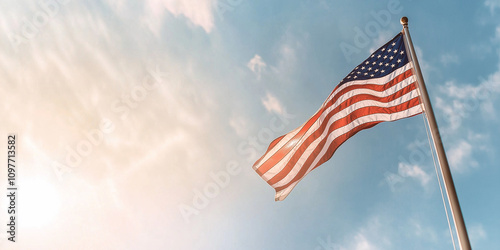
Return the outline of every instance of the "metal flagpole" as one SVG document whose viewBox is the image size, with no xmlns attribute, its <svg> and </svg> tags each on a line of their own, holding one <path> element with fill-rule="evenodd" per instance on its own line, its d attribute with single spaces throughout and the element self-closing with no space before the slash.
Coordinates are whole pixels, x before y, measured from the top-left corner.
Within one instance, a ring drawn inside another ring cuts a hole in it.
<svg viewBox="0 0 500 250">
<path fill-rule="evenodd" d="M 471 248 L 466 228 L 459 203 L 454 184 L 440 135 L 437 124 L 431 104 L 425 85 L 424 81 L 412 42 L 408 28 L 408 17 L 402 17 L 400 22 L 402 23 L 406 43 L 410 53 L 414 68 L 415 74 L 417 78 L 417 82 L 424 108 L 424 110 L 430 128 L 434 146 L 437 153 L 439 163 L 444 182 L 449 203 L 450 203 L 452 214 L 459 241 L 460 247 L 463 250 L 470 250 Z"/>
</svg>

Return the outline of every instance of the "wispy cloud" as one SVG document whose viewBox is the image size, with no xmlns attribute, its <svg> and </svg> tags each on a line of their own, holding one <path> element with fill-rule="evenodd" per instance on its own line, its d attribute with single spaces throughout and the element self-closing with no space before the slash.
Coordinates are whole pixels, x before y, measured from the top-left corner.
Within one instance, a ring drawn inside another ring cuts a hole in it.
<svg viewBox="0 0 500 250">
<path fill-rule="evenodd" d="M 375 37 L 371 43 L 372 46 L 369 49 L 369 53 L 373 53 L 374 52 L 383 45 L 394 36 L 392 31 L 388 30 L 384 30 L 377 35 L 377 37 Z"/>
<path fill-rule="evenodd" d="M 493 122 L 499 122 L 494 108 L 498 103 L 498 93 L 500 93 L 500 64 L 496 71 L 490 74 L 484 79 L 479 80 L 477 84 L 471 83 L 459 83 L 453 80 L 448 81 L 442 86 L 438 88 L 440 95 L 435 100 L 436 111 L 443 117 L 445 122 L 441 130 L 442 134 L 451 145 L 448 151 L 448 157 L 452 170 L 459 173 L 466 173 L 473 168 L 478 167 L 479 163 L 474 157 L 474 152 L 481 151 L 489 151 L 489 147 L 484 144 L 489 134 L 485 133 L 479 134 L 471 130 L 464 126 L 474 119 Z M 494 39 L 493 43 L 499 42 Z"/>
<path fill-rule="evenodd" d="M 482 114 L 482 118 L 488 120 L 496 119 L 495 112 L 491 112 L 497 98 L 493 94 L 500 93 L 500 70 L 488 76 L 488 78 L 481 81 L 478 85 L 468 84 L 459 84 L 454 81 L 447 81 L 444 86 L 438 88 L 441 95 L 435 99 L 436 109 L 444 115 L 447 127 L 444 131 L 448 133 L 456 133 L 461 126 L 463 121 L 468 119 L 478 113 Z"/>
<path fill-rule="evenodd" d="M 431 72 L 436 70 L 434 66 L 433 68 L 432 65 L 427 60 L 427 56 L 425 56 L 424 52 L 421 47 L 417 46 L 414 46 L 416 55 L 418 59 L 420 67 L 423 72 L 424 75 L 429 75 Z"/>
<path fill-rule="evenodd" d="M 463 140 L 453 146 L 448 152 L 448 156 L 450 163 L 451 168 L 456 171 L 462 173 L 466 171 L 472 167 L 477 167 L 478 163 L 472 158 L 473 149 L 471 144 L 464 140 Z"/>
<path fill-rule="evenodd" d="M 429 245 L 439 249 L 452 245 L 445 240 L 450 237 L 448 233 L 441 234 L 441 228 L 427 222 L 421 219 L 421 211 L 418 211 L 417 215 L 411 215 L 412 211 L 405 211 L 406 216 L 402 217 L 395 217 L 394 211 L 387 211 L 387 204 L 383 209 L 369 217 L 363 224 L 356 228 L 341 239 L 336 239 L 329 236 L 317 239 L 318 245 L 315 249 L 322 249 L 347 250 L 351 249 L 364 250 L 389 249 L 405 249 L 412 243 L 412 249 L 429 249 Z M 400 214 L 401 203 L 394 206 L 400 211 L 396 212 Z M 477 232 L 482 236 L 481 228 Z"/>
<path fill-rule="evenodd" d="M 248 135 L 249 131 L 248 126 L 249 121 L 244 117 L 242 116 L 234 116 L 230 118 L 229 123 L 231 127 L 240 137 L 244 137 Z"/>
<path fill-rule="evenodd" d="M 496 0 L 486 0 L 484 3 L 485 6 L 489 8 L 491 15 L 493 15 L 494 14 L 496 9 L 500 7 L 500 1 Z"/>
<path fill-rule="evenodd" d="M 2 100 L 0 110 L 6 120 L 0 126 L 2 131 L 19 133 L 26 157 L 22 159 L 26 164 L 24 177 L 45 181 L 58 188 L 62 201 L 60 211 L 63 215 L 54 217 L 48 225 L 61 225 L 63 230 L 58 232 L 65 236 L 65 231 L 80 235 L 86 232 L 73 224 L 64 223 L 66 214 L 72 214 L 72 221 L 86 221 L 94 215 L 100 216 L 102 211 L 114 210 L 113 215 L 107 219 L 110 225 L 98 224 L 94 226 L 112 232 L 109 226 L 121 223 L 133 224 L 139 220 L 125 217 L 122 207 L 138 211 L 133 202 L 131 194 L 153 183 L 161 191 L 145 194 L 143 202 L 144 207 L 150 208 L 150 202 L 157 201 L 159 196 L 166 197 L 161 207 L 162 213 L 170 208 L 182 195 L 178 188 L 190 184 L 204 177 L 197 173 L 215 165 L 213 161 L 221 161 L 212 150 L 226 143 L 209 143 L 205 131 L 214 131 L 219 125 L 211 128 L 214 115 L 210 91 L 202 91 L 198 84 L 202 75 L 197 68 L 176 60 L 160 47 L 153 53 L 162 59 L 154 62 L 152 54 L 141 48 L 150 44 L 151 33 L 136 23 L 119 24 L 109 21 L 108 6 L 95 6 L 87 2 L 69 1 L 43 28 L 16 53 L 5 39 L 0 47 L 0 93 Z M 23 18 L 32 19 L 34 15 L 45 10 L 35 4 L 29 8 L 22 6 L 18 8 L 16 3 L 13 8 L 16 15 L 3 20 L 0 30 L 6 32 L 19 32 Z M 82 149 L 89 152 L 64 180 L 59 181 L 51 163 L 55 161 L 63 163 L 71 151 Z M 96 131 L 102 118 L 110 118 L 116 127 L 113 133 L 100 136 L 98 145 L 88 144 L 89 131 Z M 160 77 L 163 81 L 153 90 L 143 89 L 144 81 L 153 82 L 149 70 L 154 71 L 157 64 L 161 70 L 172 74 Z M 59 249 L 65 240 L 53 241 L 48 237 L 36 243 L 44 248 Z M 156 184 L 154 179 L 147 175 L 152 172 L 164 179 Z M 123 2 L 116 2 L 116 8 L 121 10 L 130 7 Z M 174 192 L 168 185 L 183 180 Z M 31 248 L 29 241 L 19 242 L 21 248 Z M 21 228 L 31 221 L 23 219 Z M 88 201 L 98 195 L 102 200 Z M 98 209 L 97 204 L 102 205 L 106 210 Z M 120 234 L 129 229 L 114 231 Z M 93 248 L 86 244 L 83 248 Z M 122 248 L 115 245 L 109 248 Z M 203 84 L 210 84 L 208 79 Z M 108 235 L 97 233 L 103 237 Z"/>
<path fill-rule="evenodd" d="M 411 232 L 417 237 L 426 239 L 430 241 L 438 241 L 438 235 L 434 229 L 434 228 L 424 225 L 418 219 L 412 218 L 408 220 L 408 227 Z"/>
<path fill-rule="evenodd" d="M 287 38 L 290 40 L 288 40 L 280 46 L 279 51 L 279 55 L 280 57 L 278 63 L 276 67 L 273 67 L 273 70 L 278 74 L 284 76 L 290 72 L 295 70 L 295 69 L 297 62 L 296 47 L 301 45 L 298 41 L 292 41 L 293 38 Z M 286 36 L 290 36 L 292 35 L 288 35 Z M 283 78 L 286 79 L 286 77 Z"/>
<path fill-rule="evenodd" d="M 258 76 L 256 78 L 260 80 L 262 72 L 264 71 L 267 65 L 266 64 L 263 60 L 260 55 L 257 54 L 248 62 L 247 67 Z"/>
<path fill-rule="evenodd" d="M 374 250 L 379 249 L 373 243 L 369 241 L 363 233 L 358 233 L 354 238 L 353 240 L 354 244 L 353 248 L 350 249 L 361 250 Z"/>
<path fill-rule="evenodd" d="M 422 168 L 416 165 L 409 165 L 405 163 L 399 163 L 398 169 L 398 173 L 403 177 L 408 177 L 413 178 L 419 181 L 421 185 L 425 187 L 430 180 L 431 178 L 429 174 L 422 170 Z"/>
<path fill-rule="evenodd" d="M 446 66 L 452 64 L 457 64 L 459 63 L 459 59 L 458 55 L 450 53 L 445 54 L 441 55 L 440 60 L 442 64 Z"/>
<path fill-rule="evenodd" d="M 488 237 L 488 235 L 482 224 L 474 224 L 470 226 L 468 226 L 468 230 L 470 237 L 471 242 L 475 245 L 477 245 L 473 243 L 477 243 L 479 241 L 486 240 Z"/>
<path fill-rule="evenodd" d="M 147 9 L 152 16 L 153 20 L 147 17 L 152 26 L 150 26 L 156 34 L 164 15 L 164 11 L 166 10 L 171 13 L 176 17 L 183 16 L 196 26 L 202 27 L 206 33 L 210 33 L 215 28 L 214 19 L 214 7 L 216 0 L 147 0 Z"/>
<path fill-rule="evenodd" d="M 421 166 L 414 164 L 410 164 L 406 162 L 400 162 L 398 165 L 398 173 L 391 173 L 389 172 L 385 174 L 385 181 L 389 186 L 392 191 L 397 191 L 399 187 L 404 184 L 408 180 L 413 179 L 419 182 L 422 187 L 428 188 L 428 184 L 431 179 L 431 175 L 424 171 Z"/>
<path fill-rule="evenodd" d="M 451 133 L 455 132 L 461 127 L 462 121 L 464 114 L 463 110 L 458 109 L 459 103 L 460 102 L 452 101 L 450 102 L 441 97 L 437 97 L 435 100 L 435 108 L 439 110 L 443 115 L 446 118 L 447 126 L 445 129 L 441 129 L 446 133 Z"/>
<path fill-rule="evenodd" d="M 290 26 L 284 33 L 281 38 L 279 42 L 275 45 L 276 57 L 276 63 L 269 66 L 271 70 L 276 76 L 280 81 L 286 84 L 294 81 L 294 75 L 296 75 L 299 67 L 302 63 L 299 58 L 301 57 L 301 53 L 303 53 L 308 40 L 309 34 L 305 33 L 300 33 L 296 34 L 296 31 Z"/>
<path fill-rule="evenodd" d="M 500 92 L 500 64 L 498 64 L 496 70 L 485 78 L 480 78 L 479 83 L 460 83 L 454 80 L 447 81 L 444 86 L 438 89 L 441 94 L 437 101 L 437 109 L 443 112 L 452 119 L 450 122 L 460 121 L 476 113 L 476 111 L 481 111 L 483 118 L 489 120 L 496 119 L 496 112 L 491 112 L 498 99 L 498 95 Z M 446 54 L 441 56 L 442 62 L 455 63 L 460 61 L 454 54 Z M 491 41 L 490 46 L 500 44 L 500 26 L 496 26 L 495 34 Z M 486 1 L 486 5 L 492 6 L 493 9 L 500 7 L 500 1 Z M 454 131 L 459 125 L 454 124 L 450 124 Z M 500 59 L 500 51 L 497 51 L 497 55 Z"/>
<path fill-rule="evenodd" d="M 265 97 L 261 100 L 264 106 L 269 113 L 273 113 L 273 112 L 277 114 L 282 115 L 284 114 L 284 109 L 282 105 L 278 99 L 273 95 L 271 93 L 267 92 Z"/>
<path fill-rule="evenodd" d="M 369 250 L 386 249 L 386 247 L 391 245 L 390 241 L 387 237 L 380 233 L 383 226 L 380 222 L 378 217 L 372 217 L 366 224 L 355 231 L 352 235 L 348 236 L 344 239 L 342 243 L 332 242 L 331 238 L 328 236 L 325 241 L 324 239 L 318 238 L 319 245 L 316 249 L 324 249 L 345 250 L 349 249 L 360 250 Z"/>
</svg>

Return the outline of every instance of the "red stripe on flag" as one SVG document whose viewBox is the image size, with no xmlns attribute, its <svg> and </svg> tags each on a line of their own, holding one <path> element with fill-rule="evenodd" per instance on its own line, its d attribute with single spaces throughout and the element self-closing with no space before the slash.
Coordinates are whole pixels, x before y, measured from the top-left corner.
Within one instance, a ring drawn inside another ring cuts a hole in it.
<svg viewBox="0 0 500 250">
<path fill-rule="evenodd" d="M 254 168 L 259 175 L 261 176 L 273 167 L 295 147 L 297 142 L 308 132 L 310 128 L 324 112 L 326 110 L 330 107 L 343 95 L 351 91 L 359 89 L 367 89 L 381 92 L 393 86 L 413 75 L 411 69 L 409 69 L 394 78 L 383 85 L 373 84 L 355 85 L 349 86 L 336 93 L 335 92 L 338 87 L 331 93 L 336 95 L 325 105 L 312 117 L 305 123 L 299 132 L 263 163 L 260 162 L 277 143 L 272 143 L 272 147 L 270 146 L 264 155 L 254 164 Z M 353 97 L 353 98 L 347 100 L 344 104 L 348 103 L 347 101 L 350 100 L 354 103 L 352 100 L 361 101 L 362 99 Z M 335 112 L 337 112 L 348 106 L 338 105 L 342 107 Z M 256 168 L 259 164 L 261 165 Z"/>
<path fill-rule="evenodd" d="M 415 89 L 415 84 L 410 84 L 390 96 L 384 97 L 382 98 L 367 94 L 363 94 L 359 95 L 347 100 L 341 104 L 335 109 L 328 113 L 324 120 L 325 121 L 329 120 L 337 113 L 347 107 L 355 103 L 360 101 L 371 100 L 377 101 L 383 103 L 388 103 L 393 100 L 399 98 Z M 323 122 L 320 127 L 305 140 L 299 147 L 292 158 L 288 161 L 287 166 L 291 165 L 295 165 L 296 162 L 311 143 L 319 137 L 320 137 L 326 128 L 329 122 Z M 352 116 L 364 110 L 370 110 L 368 106 L 355 111 L 349 115 L 351 117 L 345 117 L 337 121 L 330 125 L 332 127 L 341 127 L 344 125 L 337 125 L 339 121 L 353 121 Z M 370 114 L 370 112 L 365 112 L 364 115 Z"/>
<path fill-rule="evenodd" d="M 335 143 L 339 144 L 338 146 L 334 147 L 334 151 L 342 144 L 348 139 L 360 131 L 366 129 L 370 128 L 384 121 L 376 121 L 378 122 L 373 122 L 362 124 L 351 130 L 347 133 L 337 138 L 332 143 L 332 145 L 337 144 Z M 296 177 L 285 185 L 280 187 L 275 188 L 276 192 L 280 191 L 288 187 L 299 179 L 304 177 L 306 172 L 307 172 L 308 168 L 304 167 L 302 167 L 300 171 Z"/>
<path fill-rule="evenodd" d="M 373 114 L 390 114 L 400 112 L 419 104 L 418 96 L 406 102 L 396 106 L 385 108 L 372 106 L 361 108 L 351 113 L 347 116 L 334 122 L 329 128 L 328 135 L 337 129 L 347 125 L 353 121 L 361 117 Z M 303 152 L 298 152 L 287 164 L 283 170 L 268 181 L 269 185 L 273 185 L 287 176 L 301 156 Z M 309 156 L 297 176 L 301 173 L 305 173 L 324 146 L 327 141 L 328 136 L 326 136 L 319 144 Z M 320 165 L 326 160 L 330 159 L 337 147 L 350 137 L 350 136 L 339 142 L 337 138 L 343 138 L 347 135 L 352 134 L 351 130 L 336 138 L 331 142 L 330 147 L 337 145 L 333 151 L 329 149 L 326 153 L 314 168 Z M 312 143 L 317 137 L 311 139 Z M 323 133 L 324 129 L 320 132 Z M 305 146 L 304 151 L 307 146 Z M 286 187 L 291 183 L 289 183 Z"/>
<path fill-rule="evenodd" d="M 285 144 L 271 157 L 266 161 L 258 168 L 257 167 L 256 171 L 260 176 L 266 172 L 281 160 L 285 155 L 289 153 L 291 149 L 295 146 L 294 142 L 303 136 L 316 121 L 323 111 L 322 109 L 321 112 L 316 113 L 311 119 L 306 122 L 306 123 L 296 135 Z M 259 160 L 254 166 L 258 164 L 261 161 Z M 269 147 L 268 151 L 273 148 Z M 267 152 L 262 156 L 266 156 Z"/>
<path fill-rule="evenodd" d="M 308 171 L 310 166 L 313 170 L 331 158 L 336 150 L 348 139 L 353 136 L 360 131 L 365 129 L 370 128 L 384 121 L 375 121 L 362 124 L 334 139 L 330 144 L 327 151 L 320 160 L 315 166 L 311 166 L 311 165 L 315 158 L 319 153 L 322 149 L 327 140 L 322 140 L 320 143 L 310 155 L 295 177 L 285 185 L 275 188 L 277 192 L 286 188 L 298 180 L 304 177 Z M 372 107 L 381 112 L 374 112 L 368 114 L 381 113 L 387 113 L 387 114 L 399 112 L 420 104 L 419 98 L 417 97 L 409 101 L 400 105 L 392 107 L 388 109 L 384 108 Z M 274 184 L 271 180 L 267 182 L 271 185 Z M 334 129 L 330 129 L 329 133 L 333 132 Z M 356 116 L 356 118 L 363 116 L 363 115 Z"/>
</svg>

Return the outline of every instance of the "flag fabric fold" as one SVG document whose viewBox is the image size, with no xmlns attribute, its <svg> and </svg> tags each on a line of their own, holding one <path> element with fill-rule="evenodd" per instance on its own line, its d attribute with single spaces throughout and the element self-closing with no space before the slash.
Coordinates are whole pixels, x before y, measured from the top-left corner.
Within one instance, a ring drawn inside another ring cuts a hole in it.
<svg viewBox="0 0 500 250">
<path fill-rule="evenodd" d="M 408 58 L 403 36 L 403 32 L 399 34 L 377 50 L 355 68 L 338 84 L 319 109 L 310 119 L 301 126 L 290 132 L 272 141 L 266 152 L 253 166 L 254 170 L 270 185 L 276 190 L 275 201 L 284 200 L 298 182 L 314 169 L 330 159 L 339 146 L 361 130 L 369 128 L 386 121 L 393 121 L 413 116 L 422 113 L 418 91 L 412 65 Z"/>
</svg>

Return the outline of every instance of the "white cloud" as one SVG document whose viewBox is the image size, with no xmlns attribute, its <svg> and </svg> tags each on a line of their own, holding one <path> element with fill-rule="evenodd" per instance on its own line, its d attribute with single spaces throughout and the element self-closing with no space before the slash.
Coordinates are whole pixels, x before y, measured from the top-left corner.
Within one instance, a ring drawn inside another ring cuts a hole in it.
<svg viewBox="0 0 500 250">
<path fill-rule="evenodd" d="M 474 145 L 474 149 L 493 154 L 496 152 L 489 146 L 490 141 L 489 143 L 490 136 L 487 134 L 474 133 L 473 131 L 468 131 L 467 136 L 467 141 L 472 145 Z"/>
<path fill-rule="evenodd" d="M 386 31 L 379 32 L 378 36 L 372 40 L 374 41 L 371 42 L 372 46 L 372 47 L 369 48 L 369 52 L 370 54 L 374 52 L 388 41 L 392 39 L 393 35 L 394 36 L 392 31 L 388 30 L 384 30 Z"/>
<path fill-rule="evenodd" d="M 387 249 L 387 247 L 391 245 L 391 243 L 386 234 L 380 232 L 385 232 L 382 230 L 384 226 L 380 221 L 378 217 L 374 217 L 367 221 L 366 225 L 362 226 L 351 235 L 346 237 L 343 241 L 343 244 L 332 243 L 330 239 L 327 238 L 327 246 L 324 241 L 318 238 L 318 240 L 323 249 L 328 249 L 345 250 L 349 249 L 360 250 L 368 250 Z"/>
<path fill-rule="evenodd" d="M 360 233 L 358 233 L 354 238 L 354 247 L 351 249 L 360 250 L 374 250 L 378 249 L 378 248 L 374 246 L 374 244 L 369 241 L 364 234 Z"/>
<path fill-rule="evenodd" d="M 452 145 L 447 152 L 450 166 L 453 170 L 459 173 L 464 173 L 468 171 L 472 168 L 478 167 L 478 163 L 473 157 L 473 152 L 478 150 L 487 152 L 491 150 L 485 144 L 488 134 L 478 134 L 473 131 L 464 131 L 463 123 L 466 121 L 471 121 L 476 115 L 480 114 L 484 120 L 496 121 L 497 117 L 494 109 L 496 101 L 496 94 L 500 92 L 500 70 L 488 75 L 488 78 L 480 81 L 477 85 L 469 84 L 459 84 L 454 81 L 448 81 L 439 90 L 442 94 L 435 101 L 436 110 L 440 112 L 444 115 L 445 125 L 441 130 L 442 134 L 444 138 L 458 138 L 451 141 Z"/>
<path fill-rule="evenodd" d="M 277 64 L 270 66 L 271 70 L 276 76 L 279 81 L 283 83 L 289 83 L 294 81 L 294 75 L 296 75 L 298 71 L 298 68 L 301 63 L 299 59 L 304 50 L 304 44 L 308 42 L 309 34 L 306 33 L 294 34 L 295 31 L 290 26 L 283 35 L 280 42 L 276 47 L 277 55 Z"/>
<path fill-rule="evenodd" d="M 399 183 L 403 183 L 404 182 L 404 178 L 397 174 L 388 172 L 390 173 L 388 173 L 385 174 L 385 181 L 389 186 L 392 191 L 396 191 L 396 187 Z"/>
<path fill-rule="evenodd" d="M 431 179 L 431 175 L 424 171 L 421 166 L 415 165 L 411 165 L 404 162 L 400 162 L 398 166 L 398 173 L 391 173 L 389 172 L 385 174 L 385 181 L 389 186 L 392 191 L 396 191 L 398 187 L 404 183 L 408 178 L 417 180 L 424 188 L 428 187 L 427 185 Z"/>
<path fill-rule="evenodd" d="M 478 163 L 472 159 L 472 153 L 473 149 L 471 144 L 463 140 L 454 145 L 448 152 L 448 158 L 450 163 L 450 167 L 454 170 L 462 173 L 471 167 L 477 167 Z"/>
<path fill-rule="evenodd" d="M 487 233 L 482 225 L 483 224 L 476 224 L 468 227 L 468 231 L 470 236 L 470 241 L 473 242 L 473 243 L 478 241 L 487 239 L 488 237 Z"/>
<path fill-rule="evenodd" d="M 250 70 L 256 74 L 258 79 L 260 80 L 262 72 L 266 67 L 267 66 L 265 62 L 262 59 L 260 55 L 256 54 L 255 55 L 248 63 L 247 66 Z"/>
<path fill-rule="evenodd" d="M 294 45 L 291 41 L 287 41 L 287 43 L 281 45 L 280 50 L 279 48 L 280 58 L 277 68 L 278 72 L 282 73 L 287 72 L 291 70 L 294 70 L 295 67 L 297 62 L 296 47 L 300 46 L 300 44 L 296 40 Z"/>
<path fill-rule="evenodd" d="M 458 55 L 449 53 L 441 55 L 440 60 L 442 64 L 446 66 L 452 64 L 457 64 L 459 63 L 459 59 Z"/>
<path fill-rule="evenodd" d="M 229 123 L 230 125 L 233 129 L 240 137 L 244 137 L 248 135 L 249 131 L 248 126 L 249 121 L 244 117 L 240 116 L 233 116 L 232 118 L 231 116 Z"/>
<path fill-rule="evenodd" d="M 500 26 L 497 26 L 495 30 L 495 36 L 492 41 L 495 42 L 499 42 L 500 40 Z"/>
<path fill-rule="evenodd" d="M 486 0 L 484 4 L 486 4 L 484 5 L 490 9 L 490 13 L 493 15 L 496 9 L 500 7 L 500 1 L 496 0 Z"/>
<path fill-rule="evenodd" d="M 429 249 L 424 246 L 435 246 L 440 249 L 443 247 L 443 240 L 450 234 L 442 234 L 438 233 L 434 224 L 421 219 L 421 215 L 422 211 L 418 211 L 415 216 L 409 215 L 414 212 L 409 210 L 404 213 L 408 215 L 403 218 L 397 218 L 392 210 L 390 210 L 388 204 L 385 204 L 378 213 L 374 214 L 367 219 L 363 224 L 349 232 L 341 239 L 330 236 L 322 237 L 317 238 L 317 246 L 313 249 L 351 250 L 351 249 L 362 250 L 391 249 L 404 249 L 408 248 L 409 244 L 416 244 L 411 249 Z M 402 204 L 397 204 L 394 208 L 401 212 Z"/>
<path fill-rule="evenodd" d="M 492 74 L 488 76 L 488 78 L 480 83 L 479 88 L 484 88 L 477 91 L 483 90 L 485 92 L 490 92 L 496 93 L 500 93 L 500 64 L 497 70 L 497 71 Z M 484 96 L 485 99 L 488 96 Z M 487 94 L 489 93 L 485 93 L 483 94 Z"/>
<path fill-rule="evenodd" d="M 448 126 L 444 129 L 442 129 L 443 133 L 443 134 L 456 132 L 460 127 L 464 116 L 462 111 L 457 108 L 456 106 L 458 102 L 451 101 L 447 101 L 441 97 L 437 97 L 435 101 L 435 108 L 439 110 L 443 114 Z"/>
<path fill-rule="evenodd" d="M 268 112 L 272 113 L 273 112 L 277 114 L 282 115 L 284 114 L 284 109 L 280 102 L 275 96 L 268 92 L 267 93 L 265 98 L 262 98 L 262 103 Z"/>
<path fill-rule="evenodd" d="M 422 186 L 426 186 L 426 185 L 430 180 L 431 178 L 429 174 L 422 170 L 422 168 L 416 165 L 410 165 L 400 162 L 398 168 L 398 173 L 403 177 L 408 177 L 416 179 L 420 182 Z"/>
<path fill-rule="evenodd" d="M 495 94 L 500 93 L 500 68 L 499 70 L 488 76 L 488 78 L 481 81 L 478 85 L 466 84 L 459 84 L 454 81 L 449 81 L 439 88 L 438 89 L 441 95 L 435 99 L 436 109 L 437 110 L 443 113 L 448 126 L 444 131 L 450 133 L 454 133 L 461 127 L 462 121 L 467 119 L 480 111 L 484 119 L 493 120 L 497 118 L 492 109 L 495 105 L 496 98 L 492 95 Z"/>
<path fill-rule="evenodd" d="M 152 16 L 147 18 L 151 28 L 154 33 L 158 33 L 158 29 L 164 14 L 165 9 L 177 17 L 182 15 L 191 21 L 194 25 L 202 27 L 206 33 L 210 33 L 214 28 L 214 5 L 216 0 L 147 0 L 147 6 Z"/>
<path fill-rule="evenodd" d="M 422 49 L 418 46 L 414 46 L 416 55 L 418 59 L 418 61 L 424 76 L 428 76 L 430 72 L 435 71 L 437 71 L 435 67 L 432 67 L 430 63 L 426 60 L 426 57 L 424 57 L 424 53 Z"/>
<path fill-rule="evenodd" d="M 479 85 L 465 84 L 460 85 L 453 81 L 449 81 L 445 83 L 445 85 L 440 88 L 440 91 L 446 94 L 447 96 L 459 99 L 486 99 L 488 92 L 500 92 L 500 83 L 496 81 L 500 80 L 500 71 L 489 76 L 487 80 L 483 80 Z"/>
<path fill-rule="evenodd" d="M 434 228 L 428 226 L 422 225 L 422 223 L 417 219 L 410 219 L 408 222 L 409 226 L 408 224 L 409 231 L 410 229 L 412 233 L 419 238 L 423 238 L 432 241 L 438 241 L 438 235 L 434 229 Z"/>
</svg>

